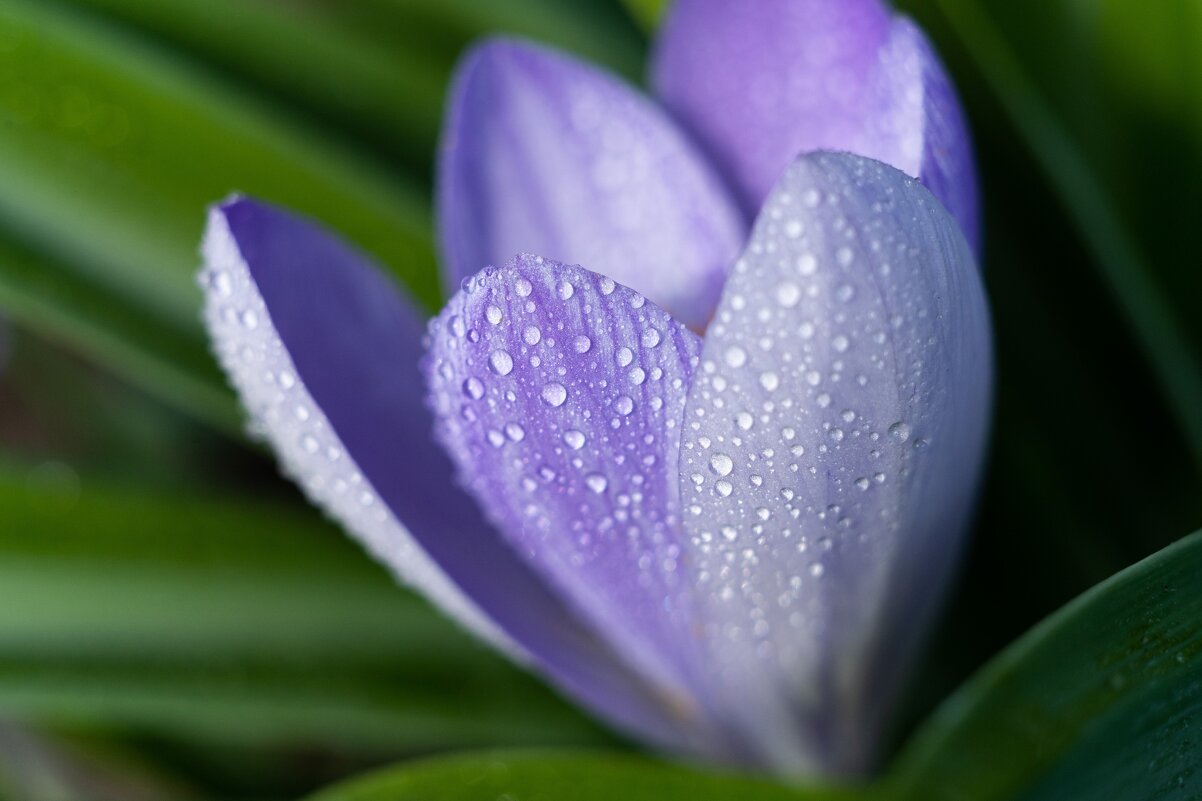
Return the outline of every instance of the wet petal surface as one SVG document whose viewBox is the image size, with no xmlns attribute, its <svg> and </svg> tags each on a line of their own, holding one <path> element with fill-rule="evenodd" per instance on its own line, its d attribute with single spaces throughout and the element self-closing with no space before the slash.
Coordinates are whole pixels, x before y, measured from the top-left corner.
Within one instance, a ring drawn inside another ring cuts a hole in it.
<svg viewBox="0 0 1202 801">
<path fill-rule="evenodd" d="M 523 251 L 584 265 L 638 290 L 693 327 L 703 327 L 712 312 L 726 275 L 742 244 L 746 228 L 736 204 L 704 157 L 655 104 L 616 78 L 558 52 L 520 42 L 503 40 L 488 42 L 467 56 L 456 77 L 445 124 L 438 173 L 438 203 L 440 235 L 448 287 L 492 264 L 502 264 Z"/>
<path fill-rule="evenodd" d="M 704 630 L 718 680 L 717 702 L 764 761 L 783 770 L 846 772 L 864 769 L 883 718 L 959 548 L 976 483 L 987 425 L 992 369 L 988 315 L 973 258 L 956 223 L 926 189 L 888 165 L 847 154 L 820 153 L 798 159 L 771 194 L 728 285 L 707 336 L 687 408 L 679 467 L 689 554 L 704 601 Z"/>
<path fill-rule="evenodd" d="M 235 199 L 212 209 L 204 246 L 205 319 L 218 357 L 250 413 L 254 430 L 270 441 L 284 468 L 316 503 L 341 522 L 382 561 L 466 625 L 548 675 L 560 687 L 609 713 L 609 719 L 653 742 L 680 748 L 680 734 L 636 674 L 562 603 L 492 529 L 476 505 L 454 482 L 452 464 L 434 438 L 420 363 L 426 322 L 366 258 L 306 220 L 251 200 Z"/>
<path fill-rule="evenodd" d="M 674 466 L 679 450 L 680 421 L 700 342 L 698 337 L 640 294 L 596 273 L 524 254 L 503 268 L 489 268 L 468 282 L 431 326 L 431 349 L 426 368 L 438 421 L 437 435 L 453 457 L 462 479 L 512 546 L 665 694 L 681 715 L 699 717 L 694 671 L 698 668 L 692 625 L 692 588 L 681 565 L 679 495 Z M 704 720 L 691 721 L 701 735 Z"/>
</svg>

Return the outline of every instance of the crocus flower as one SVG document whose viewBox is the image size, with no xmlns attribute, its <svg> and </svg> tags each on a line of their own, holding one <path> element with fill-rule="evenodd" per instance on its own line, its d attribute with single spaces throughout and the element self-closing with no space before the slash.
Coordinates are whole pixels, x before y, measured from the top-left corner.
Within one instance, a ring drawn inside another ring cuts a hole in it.
<svg viewBox="0 0 1202 801">
<path fill-rule="evenodd" d="M 633 90 L 565 57 L 514 42 L 485 45 L 463 67 L 452 99 L 439 190 L 447 273 L 462 286 L 430 324 L 366 257 L 312 223 L 254 200 L 235 198 L 212 208 L 204 245 L 205 319 L 221 361 L 260 432 L 271 441 L 287 473 L 397 574 L 459 621 L 599 715 L 638 738 L 679 754 L 788 772 L 856 772 L 869 765 L 877 732 L 960 545 L 983 449 L 992 368 L 987 310 L 966 231 L 974 231 L 968 147 L 946 82 L 915 28 L 868 1 L 728 3 L 681 1 L 660 44 L 655 81 L 692 135 Z M 788 152 L 843 143 L 865 153 Z M 805 119 L 763 119 L 784 110 Z M 712 163 L 689 142 L 705 141 Z"/>
</svg>

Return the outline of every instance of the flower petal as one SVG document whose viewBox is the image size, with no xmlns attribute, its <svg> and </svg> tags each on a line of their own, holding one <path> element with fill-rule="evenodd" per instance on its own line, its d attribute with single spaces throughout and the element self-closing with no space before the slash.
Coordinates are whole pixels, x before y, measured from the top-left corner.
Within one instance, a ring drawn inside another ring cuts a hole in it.
<svg viewBox="0 0 1202 801">
<path fill-rule="evenodd" d="M 745 210 L 753 215 L 783 170 L 797 154 L 820 149 L 845 150 L 887 162 L 925 182 L 962 225 L 971 243 L 977 241 L 976 190 L 970 143 L 957 100 L 943 68 L 917 27 L 905 18 L 892 18 L 882 0 L 764 0 L 754 3 L 732 3 L 725 0 L 677 0 L 662 31 L 653 60 L 652 82 L 663 101 L 705 146 L 734 185 Z"/>
<path fill-rule="evenodd" d="M 689 325 L 701 328 L 709 319 L 727 273 L 742 244 L 746 226 L 733 200 L 704 158 L 656 105 L 616 78 L 553 50 L 499 39 L 480 46 L 465 59 L 456 76 L 444 128 L 438 175 L 438 205 L 441 243 L 449 288 L 491 264 L 501 264 L 519 252 L 532 252 L 587 265 L 647 295 Z"/>
<path fill-rule="evenodd" d="M 647 697 L 642 683 L 559 602 L 486 523 L 477 505 L 454 484 L 451 462 L 434 439 L 420 366 L 424 321 L 370 262 L 311 223 L 252 200 L 234 199 L 212 209 L 204 246 L 205 319 L 218 356 L 251 415 L 253 427 L 270 441 L 286 470 L 315 502 L 339 521 L 379 559 L 462 622 L 518 658 L 530 659 L 560 685 L 598 705 L 611 705 L 611 718 L 651 739 L 671 742 L 673 735 Z"/>
<path fill-rule="evenodd" d="M 757 746 L 761 760 L 785 770 L 851 772 L 865 768 L 879 727 L 961 544 L 976 484 L 986 434 L 992 370 L 990 330 L 981 282 L 959 227 L 925 188 L 887 165 L 849 154 L 818 153 L 796 160 L 766 202 L 745 254 L 736 265 L 704 344 L 698 376 L 690 391 L 682 440 L 680 485 L 689 550 L 705 602 L 704 629 L 721 683 L 716 706 L 741 722 L 742 736 Z"/>
<path fill-rule="evenodd" d="M 679 495 L 674 467 L 679 450 L 680 421 L 700 342 L 698 337 L 638 293 L 598 274 L 524 254 L 502 268 L 489 268 L 467 282 L 431 327 L 431 347 L 426 369 L 438 421 L 436 435 L 448 448 L 462 479 L 512 546 L 658 688 L 665 701 L 701 733 L 703 725 L 693 672 L 698 663 L 692 631 L 691 587 L 680 565 Z"/>
</svg>

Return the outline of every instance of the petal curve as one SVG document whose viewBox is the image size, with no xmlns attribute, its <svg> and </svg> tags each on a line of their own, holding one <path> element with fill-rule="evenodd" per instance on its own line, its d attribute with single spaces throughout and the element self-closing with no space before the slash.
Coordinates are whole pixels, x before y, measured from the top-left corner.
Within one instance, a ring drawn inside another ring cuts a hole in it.
<svg viewBox="0 0 1202 801">
<path fill-rule="evenodd" d="M 754 3 L 732 3 L 725 0 L 677 0 L 664 26 L 653 57 L 652 82 L 663 102 L 702 143 L 736 189 L 745 212 L 753 216 L 787 165 L 800 153 L 823 149 L 847 151 L 884 161 L 923 181 L 954 215 L 975 248 L 978 237 L 976 186 L 970 139 L 951 82 L 921 31 L 905 17 L 892 17 L 882 0 L 764 0 Z"/>
<path fill-rule="evenodd" d="M 205 319 L 219 359 L 251 415 L 253 428 L 270 440 L 286 472 L 392 570 L 436 601 L 444 610 L 523 661 L 529 661 L 556 684 L 593 705 L 609 708 L 611 720 L 649 740 L 680 748 L 680 733 L 661 711 L 640 678 L 559 601 L 493 531 L 474 502 L 455 485 L 451 463 L 434 438 L 420 367 L 425 321 L 366 258 L 306 220 L 252 200 L 235 198 L 212 209 L 204 246 Z"/>
<path fill-rule="evenodd" d="M 592 268 L 642 292 L 691 326 L 703 328 L 714 308 L 724 279 L 742 244 L 746 226 L 736 205 L 704 157 L 655 104 L 618 79 L 554 50 L 512 40 L 494 40 L 478 47 L 461 63 L 451 93 L 439 157 L 437 203 L 446 285 L 451 289 L 488 265 L 501 264 L 519 252 L 531 252 Z"/>
<path fill-rule="evenodd" d="M 884 716 L 959 549 L 975 490 L 987 428 L 992 369 L 989 321 L 981 281 L 959 227 L 927 190 L 888 165 L 849 154 L 819 153 L 797 159 L 774 190 L 755 226 L 747 251 L 736 265 L 704 344 L 700 368 L 689 395 L 680 464 L 685 527 L 704 602 L 705 635 L 720 683 L 718 701 L 766 762 L 786 771 L 856 772 L 866 769 Z"/>
<path fill-rule="evenodd" d="M 641 295 L 605 276 L 524 254 L 501 268 L 489 268 L 469 280 L 430 327 L 430 356 L 425 367 L 438 422 L 436 432 L 457 465 L 462 480 L 515 550 L 651 681 L 694 731 L 693 751 L 712 752 L 694 670 L 699 664 L 693 635 L 692 589 L 681 561 L 679 494 L 674 466 L 679 453 L 680 420 L 700 345 L 700 338 Z"/>
</svg>

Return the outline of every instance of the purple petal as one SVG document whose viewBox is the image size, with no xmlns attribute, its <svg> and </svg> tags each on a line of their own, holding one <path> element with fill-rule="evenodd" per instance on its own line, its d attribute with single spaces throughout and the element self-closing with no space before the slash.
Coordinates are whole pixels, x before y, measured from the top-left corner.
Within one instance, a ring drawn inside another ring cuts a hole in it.
<svg viewBox="0 0 1202 801">
<path fill-rule="evenodd" d="M 743 257 L 736 265 L 704 344 L 698 376 L 689 393 L 680 465 L 684 524 L 706 609 L 701 614 L 715 669 L 724 678 L 714 707 L 739 721 L 741 736 L 757 748 L 760 760 L 784 770 L 851 772 L 865 768 L 894 692 L 959 550 L 979 471 L 986 432 L 992 371 L 990 330 L 981 282 L 959 227 L 928 191 L 890 166 L 849 154 L 818 153 L 796 160 L 768 199 Z"/>
<path fill-rule="evenodd" d="M 921 32 L 908 19 L 893 19 L 881 0 L 768 0 L 738 4 L 723 0 L 678 0 L 662 31 L 653 60 L 653 83 L 664 102 L 705 146 L 733 184 L 747 213 L 755 214 L 772 185 L 797 154 L 820 149 L 844 150 L 884 161 L 923 181 L 955 216 L 974 245 L 977 238 L 976 188 L 969 137 L 949 79 Z"/>
<path fill-rule="evenodd" d="M 380 559 L 454 617 L 521 659 L 528 659 L 560 685 L 596 706 L 609 706 L 610 718 L 652 740 L 675 743 L 675 734 L 656 709 L 639 679 L 565 607 L 492 530 L 473 501 L 454 484 L 451 462 L 432 436 L 433 420 L 425 404 L 425 385 L 420 369 L 425 322 L 370 262 L 311 223 L 254 201 L 235 199 L 212 209 L 204 246 L 206 303 L 205 318 L 219 358 L 252 417 L 252 428 L 270 440 L 283 466 L 314 501 L 342 523 Z"/>
<path fill-rule="evenodd" d="M 441 243 L 449 288 L 489 264 L 502 264 L 518 252 L 535 252 L 573 263 L 583 263 L 645 294 L 691 326 L 704 327 L 713 311 L 725 277 L 742 244 L 746 228 L 737 207 L 703 157 L 658 107 L 620 80 L 560 53 L 514 41 L 491 41 L 467 56 L 455 80 L 444 130 L 438 174 L 438 205 Z"/>
<path fill-rule="evenodd" d="M 627 657 L 680 715 L 689 717 L 699 739 L 705 736 L 693 672 L 699 665 L 692 629 L 691 587 L 681 571 L 679 499 L 675 468 L 684 403 L 700 343 L 698 337 L 638 293 L 598 274 L 524 254 L 502 269 L 490 268 L 468 281 L 431 327 L 431 349 L 426 368 L 438 421 L 436 433 L 451 454 L 466 485 L 517 552 Z M 692 750 L 706 750 L 705 742 L 694 742 Z"/>
</svg>

